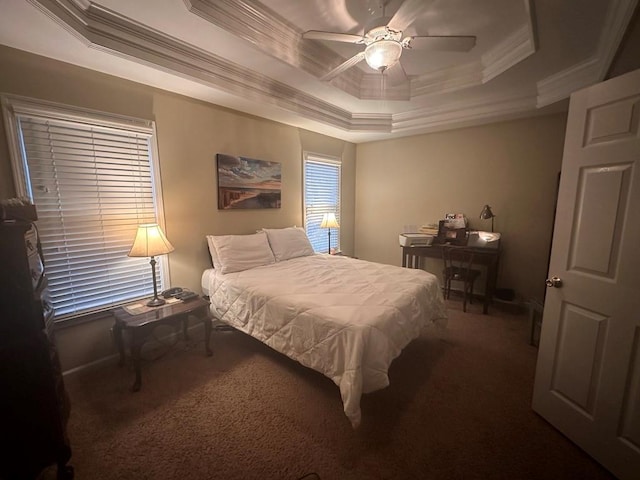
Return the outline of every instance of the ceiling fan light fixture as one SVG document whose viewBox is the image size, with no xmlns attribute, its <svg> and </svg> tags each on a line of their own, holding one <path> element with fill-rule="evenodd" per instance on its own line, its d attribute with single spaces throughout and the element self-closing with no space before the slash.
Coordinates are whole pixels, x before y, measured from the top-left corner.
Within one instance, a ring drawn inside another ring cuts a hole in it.
<svg viewBox="0 0 640 480">
<path fill-rule="evenodd" d="M 398 41 L 392 40 L 379 40 L 367 46 L 365 50 L 365 60 L 370 67 L 376 70 L 385 70 L 398 62 L 402 53 L 403 46 Z"/>
</svg>

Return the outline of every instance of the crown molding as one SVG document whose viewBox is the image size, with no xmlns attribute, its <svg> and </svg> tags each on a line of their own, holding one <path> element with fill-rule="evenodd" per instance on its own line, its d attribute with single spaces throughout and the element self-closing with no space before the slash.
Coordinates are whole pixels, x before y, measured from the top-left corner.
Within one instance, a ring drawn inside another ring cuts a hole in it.
<svg viewBox="0 0 640 480">
<path fill-rule="evenodd" d="M 533 19 L 530 0 L 522 0 L 527 21 L 504 40 L 488 51 L 483 54 L 480 60 L 441 69 L 423 74 L 411 80 L 411 98 L 447 93 L 480 85 L 487 82 L 503 73 L 521 61 L 534 54 L 536 50 L 535 32 L 533 26 Z"/>
<path fill-rule="evenodd" d="M 189 11 L 237 36 L 250 42 L 262 51 L 294 67 L 300 68 L 318 78 L 347 60 L 319 43 L 302 39 L 302 32 L 274 12 L 253 0 L 184 0 Z M 481 61 L 461 66 L 455 66 L 424 74 L 412 79 L 407 89 L 390 89 L 381 94 L 379 83 L 371 80 L 377 75 L 365 74 L 360 70 L 353 68 L 346 71 L 331 81 L 331 85 L 355 97 L 362 99 L 381 99 L 395 101 L 458 90 L 481 84 L 499 75 L 535 52 L 535 45 L 530 0 L 522 0 L 527 22 L 501 43 L 483 55 Z"/>
<path fill-rule="evenodd" d="M 363 75 L 360 87 L 359 99 L 372 100 L 406 101 L 410 100 L 410 95 L 411 91 L 409 82 L 404 82 L 403 84 L 396 86 L 383 86 L 383 74 L 377 73 L 373 74 L 367 74 Z"/>
<path fill-rule="evenodd" d="M 592 57 L 588 59 L 536 83 L 538 92 L 536 105 L 539 108 L 546 106 L 569 97 L 573 92 L 593 84 L 597 82 L 600 69 L 600 60 L 596 57 Z"/>
<path fill-rule="evenodd" d="M 607 20 L 603 29 L 597 51 L 597 55 L 600 59 L 598 81 L 603 81 L 617 52 L 623 38 L 626 30 L 638 6 L 638 0 L 620 0 L 613 3 L 612 7 L 608 11 Z"/>
<path fill-rule="evenodd" d="M 393 131 L 393 119 L 391 114 L 353 114 L 351 118 L 351 123 L 350 130 L 354 132 L 367 132 L 389 133 Z"/>
<path fill-rule="evenodd" d="M 527 24 L 523 25 L 503 41 L 491 50 L 483 55 L 481 61 L 484 66 L 482 73 L 482 84 L 487 82 L 509 69 L 521 61 L 534 54 L 536 50 L 535 40 L 531 23 L 530 15 Z"/>
<path fill-rule="evenodd" d="M 493 121 L 516 115 L 531 114 L 538 108 L 568 97 L 572 91 L 603 79 L 638 0 L 617 0 L 608 12 L 596 55 L 563 71 L 538 81 L 536 95 L 495 97 L 474 102 L 460 101 L 440 108 L 426 107 L 399 114 L 379 114 L 351 112 L 289 85 L 205 51 L 87 0 L 27 0 L 88 47 L 185 78 L 250 102 L 275 108 L 274 112 L 280 112 L 348 133 L 392 133 L 409 134 L 454 128 L 484 121 Z M 516 64 L 536 49 L 531 20 L 477 61 L 429 73 L 413 79 L 406 85 L 385 89 L 384 98 L 380 94 L 380 77 L 354 69 L 331 81 L 333 85 L 347 92 L 357 92 L 356 98 L 405 101 L 412 98 L 440 94 L 482 84 Z M 259 42 L 261 48 L 270 43 L 270 55 L 289 65 L 288 56 L 298 57 L 302 69 L 319 69 L 323 72 L 332 67 L 323 62 L 331 57 L 339 63 L 343 60 L 332 52 L 326 57 L 321 51 L 314 57 L 317 48 L 329 50 L 315 42 L 303 40 L 293 26 L 284 23 L 270 24 L 269 12 L 250 10 L 256 2 L 249 0 L 183 0 L 188 8 L 197 8 L 201 15 L 213 15 L 222 10 L 222 16 L 239 28 L 247 15 L 253 18 L 249 31 L 252 39 L 242 37 L 245 42 Z M 245 5 L 243 10 L 233 11 L 238 4 Z"/>
<path fill-rule="evenodd" d="M 537 101 L 538 108 L 546 106 L 569 97 L 575 91 L 594 84 L 603 80 L 618 48 L 629 23 L 638 4 L 638 0 L 612 0 L 605 21 L 599 40 L 597 49 L 594 55 L 566 69 L 537 82 L 537 88 L 538 92 Z"/>
<path fill-rule="evenodd" d="M 479 123 L 490 120 L 495 121 L 511 117 L 519 114 L 530 113 L 535 107 L 535 95 L 529 95 L 520 97 L 509 95 L 498 97 L 487 98 L 474 102 L 459 102 L 442 107 L 417 109 L 412 111 L 393 115 L 393 125 L 392 132 L 408 134 L 419 132 L 441 130 L 448 128 L 456 128 Z"/>
<path fill-rule="evenodd" d="M 411 80 L 411 92 L 412 98 L 447 93 L 479 85 L 482 83 L 482 64 L 478 61 L 472 62 L 427 73 Z"/>
<path fill-rule="evenodd" d="M 183 0 L 188 11 L 242 39 L 247 41 L 264 53 L 279 61 L 303 70 L 317 78 L 321 77 L 346 60 L 320 43 L 302 39 L 302 31 L 260 3 L 250 0 Z M 332 81 L 332 85 L 355 97 L 359 96 L 363 72 L 358 69 L 350 69 Z"/>
<path fill-rule="evenodd" d="M 83 10 L 71 0 L 28 0 L 34 5 L 90 47 L 172 73 L 247 99 L 276 106 L 310 119 L 349 131 L 351 124 L 351 113 L 287 85 L 228 61 L 218 56 L 208 53 L 95 4 L 91 3 L 87 10 Z"/>
</svg>

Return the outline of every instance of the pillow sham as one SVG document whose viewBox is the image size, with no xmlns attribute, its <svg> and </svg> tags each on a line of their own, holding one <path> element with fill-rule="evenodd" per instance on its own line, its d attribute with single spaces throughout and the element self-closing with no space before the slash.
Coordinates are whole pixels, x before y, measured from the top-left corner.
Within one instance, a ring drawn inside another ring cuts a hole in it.
<svg viewBox="0 0 640 480">
<path fill-rule="evenodd" d="M 290 227 L 279 229 L 262 229 L 266 234 L 274 256 L 277 262 L 299 257 L 313 255 L 314 251 L 304 229 L 299 227 Z"/>
<path fill-rule="evenodd" d="M 221 269 L 221 265 L 219 260 L 218 257 L 214 241 L 215 236 L 213 235 L 207 235 L 206 237 L 209 251 L 213 266 L 216 269 Z"/>
<path fill-rule="evenodd" d="M 237 272 L 265 265 L 271 264 L 275 262 L 266 234 L 264 232 L 248 235 L 234 235 L 212 236 L 211 241 L 213 244 L 219 267 L 214 264 L 214 268 L 218 269 L 223 273 L 228 273 Z"/>
</svg>

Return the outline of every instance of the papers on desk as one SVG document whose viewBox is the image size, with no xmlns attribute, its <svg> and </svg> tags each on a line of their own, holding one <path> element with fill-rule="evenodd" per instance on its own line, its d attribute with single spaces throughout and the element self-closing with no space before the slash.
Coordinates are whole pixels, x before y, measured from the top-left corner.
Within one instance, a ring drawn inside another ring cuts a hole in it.
<svg viewBox="0 0 640 480">
<path fill-rule="evenodd" d="M 426 234 L 428 235 L 437 236 L 439 232 L 439 227 L 438 223 L 432 224 L 434 223 L 431 224 L 423 225 L 418 229 L 418 233 Z"/>
</svg>

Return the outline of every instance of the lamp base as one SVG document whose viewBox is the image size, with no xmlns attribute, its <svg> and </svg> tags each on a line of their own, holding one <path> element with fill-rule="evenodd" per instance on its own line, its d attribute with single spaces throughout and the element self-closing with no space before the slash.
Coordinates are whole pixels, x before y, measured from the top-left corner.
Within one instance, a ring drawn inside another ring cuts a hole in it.
<svg viewBox="0 0 640 480">
<path fill-rule="evenodd" d="M 154 298 L 149 301 L 148 301 L 146 305 L 150 307 L 155 307 L 164 305 L 166 302 L 164 299 L 156 297 L 154 297 Z"/>
</svg>

